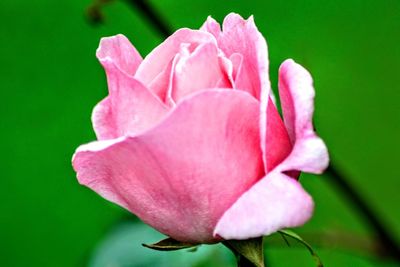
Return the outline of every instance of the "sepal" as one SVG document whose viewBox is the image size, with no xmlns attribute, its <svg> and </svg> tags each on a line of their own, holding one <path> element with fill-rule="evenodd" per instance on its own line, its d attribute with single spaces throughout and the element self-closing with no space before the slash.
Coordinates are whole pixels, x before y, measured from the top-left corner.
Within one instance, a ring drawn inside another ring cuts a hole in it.
<svg viewBox="0 0 400 267">
<path fill-rule="evenodd" d="M 167 238 L 153 244 L 142 244 L 144 247 L 160 251 L 171 251 L 196 247 L 200 244 L 196 244 L 178 241 L 174 239 L 170 238 Z"/>
<path fill-rule="evenodd" d="M 222 243 L 232 251 L 235 255 L 237 259 L 238 267 L 264 267 L 263 244 L 263 237 L 254 238 L 245 240 L 227 240 Z"/>
</svg>

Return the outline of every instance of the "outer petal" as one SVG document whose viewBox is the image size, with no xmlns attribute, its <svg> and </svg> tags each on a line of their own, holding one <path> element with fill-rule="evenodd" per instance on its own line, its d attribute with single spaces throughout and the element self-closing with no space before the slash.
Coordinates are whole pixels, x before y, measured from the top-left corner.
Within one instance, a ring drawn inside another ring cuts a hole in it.
<svg viewBox="0 0 400 267">
<path fill-rule="evenodd" d="M 323 142 L 314 132 L 312 123 L 312 119 L 314 108 L 314 98 L 315 94 L 311 76 L 305 68 L 291 60 L 287 60 L 280 66 L 279 79 L 279 91 L 284 119 L 288 132 L 294 146 L 293 150 L 290 156 L 286 161 L 282 168 L 286 169 L 290 169 L 316 173 L 321 173 L 328 165 L 329 159 L 327 149 Z"/>
<path fill-rule="evenodd" d="M 186 43 L 190 44 L 190 49 L 193 51 L 199 44 L 211 42 L 212 43 L 216 43 L 215 38 L 210 34 L 206 32 L 195 30 L 185 29 L 185 28 L 177 31 L 156 48 L 145 58 L 140 66 L 137 71 L 135 77 L 144 84 L 146 85 L 150 84 L 153 79 L 156 78 L 159 73 L 163 71 L 165 67 L 169 64 L 176 54 L 179 52 L 181 43 Z"/>
<path fill-rule="evenodd" d="M 214 242 L 213 230 L 218 220 L 226 209 L 264 174 L 259 146 L 258 117 L 258 103 L 252 96 L 240 91 L 219 89 L 202 91 L 187 98 L 180 102 L 168 117 L 157 126 L 142 135 L 114 140 L 97 142 L 78 148 L 73 160 L 73 165 L 78 174 L 79 181 L 97 192 L 104 197 L 125 207 L 137 215 L 144 221 L 160 231 L 178 240 L 194 242 Z"/>
<path fill-rule="evenodd" d="M 123 135 L 134 135 L 148 129 L 162 119 L 168 111 L 167 107 L 161 102 L 139 82 L 121 70 L 113 59 L 107 56 L 103 58 L 99 56 L 99 60 L 105 69 L 107 77 L 109 92 L 109 96 L 99 103 L 94 109 L 92 115 L 92 120 L 94 129 L 99 140 L 116 138 Z"/>
<path fill-rule="evenodd" d="M 283 112 L 288 132 L 294 145 L 289 155 L 260 181 L 240 197 L 224 214 L 219 221 L 215 229 L 214 234 L 226 239 L 245 239 L 258 236 L 267 235 L 282 228 L 300 226 L 312 216 L 313 204 L 311 197 L 304 191 L 299 183 L 288 175 L 302 171 L 320 173 L 327 167 L 329 159 L 326 147 L 321 139 L 315 135 L 312 125 L 314 91 L 311 77 L 307 71 L 291 59 L 283 63 L 280 70 L 279 86 Z M 271 128 L 271 108 L 272 104 L 270 99 L 268 106 L 267 142 L 269 140 L 268 133 Z"/>
<path fill-rule="evenodd" d="M 114 36 L 102 38 L 99 46 L 96 53 L 97 57 L 101 60 L 105 60 L 107 59 L 111 61 L 122 71 L 129 75 L 134 75 L 138 67 L 142 61 L 142 57 L 140 55 L 134 47 L 124 35 L 120 34 Z"/>
<path fill-rule="evenodd" d="M 274 104 L 269 97 L 269 102 L 267 108 L 267 115 L 265 134 L 265 148 L 264 152 L 265 162 L 265 169 L 267 173 L 273 169 L 286 158 L 290 153 L 292 149 L 292 145 L 289 138 L 287 131 L 283 122 Z"/>
<path fill-rule="evenodd" d="M 299 226 L 303 224 L 311 217 L 313 210 L 313 202 L 310 196 L 304 191 L 299 183 L 295 180 L 278 171 L 274 170 L 240 197 L 236 203 L 225 213 L 219 221 L 215 229 L 214 234 L 225 239 L 246 239 L 270 234 L 282 228 Z"/>
<path fill-rule="evenodd" d="M 180 53 L 181 56 L 175 67 L 172 88 L 172 97 L 176 102 L 188 95 L 200 90 L 211 88 L 216 88 L 218 87 L 227 88 L 231 85 L 228 76 L 220 66 L 218 54 L 218 49 L 214 43 L 206 43 L 198 46 L 193 53 L 189 54 L 189 50 L 187 53 Z"/>
</svg>

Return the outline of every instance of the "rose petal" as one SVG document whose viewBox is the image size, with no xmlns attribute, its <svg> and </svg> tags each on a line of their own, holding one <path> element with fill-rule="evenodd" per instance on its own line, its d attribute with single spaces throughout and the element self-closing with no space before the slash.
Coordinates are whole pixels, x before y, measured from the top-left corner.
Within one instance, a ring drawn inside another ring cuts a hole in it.
<svg viewBox="0 0 400 267">
<path fill-rule="evenodd" d="M 218 55 L 218 50 L 215 44 L 211 43 L 205 43 L 198 46 L 193 53 L 189 54 L 188 50 L 186 56 L 182 53 L 175 67 L 172 88 L 172 98 L 177 102 L 186 96 L 200 90 L 211 88 L 217 88 L 217 85 L 223 88 L 227 88 L 231 85 L 227 76 L 221 68 Z"/>
<path fill-rule="evenodd" d="M 166 105 L 167 105 L 172 108 L 176 106 L 176 103 L 172 96 L 173 85 L 174 81 L 174 74 L 176 66 L 178 62 L 182 56 L 179 52 L 173 59 L 172 62 L 171 67 L 171 71 L 169 74 L 169 80 L 168 87 L 166 93 L 165 101 Z M 187 46 L 191 46 L 188 44 L 181 44 L 181 49 L 181 50 L 185 50 L 182 47 Z"/>
<path fill-rule="evenodd" d="M 226 56 L 222 54 L 224 53 L 219 53 L 218 60 L 219 58 L 219 63 L 223 72 L 225 77 L 223 78 L 218 82 L 216 87 L 218 88 L 222 88 L 225 86 L 228 88 L 234 88 L 234 80 L 233 75 L 234 73 L 233 64 L 231 60 L 225 57 Z M 218 51 L 221 52 L 221 50 Z"/>
<path fill-rule="evenodd" d="M 233 54 L 237 53 L 241 55 L 243 59 L 240 70 L 238 72 L 235 80 L 236 88 L 247 91 L 257 98 L 258 98 L 259 100 L 262 88 L 267 88 L 269 91 L 270 85 L 268 71 L 268 53 L 266 41 L 258 30 L 254 23 L 253 17 L 251 17 L 247 20 L 245 20 L 238 14 L 231 13 L 224 19 L 222 32 L 217 39 L 218 41 L 218 45 L 224 52 L 228 58 Z"/>
<path fill-rule="evenodd" d="M 227 239 L 245 239 L 270 234 L 282 228 L 300 226 L 312 216 L 313 204 L 311 197 L 304 191 L 299 183 L 288 175 L 302 171 L 320 173 L 327 167 L 329 159 L 326 147 L 322 140 L 314 133 L 312 123 L 314 92 L 311 77 L 307 71 L 291 59 L 283 63 L 280 69 L 279 88 L 287 132 L 294 144 L 293 149 L 284 161 L 279 164 L 262 179 L 239 198 L 224 214 L 219 221 L 214 231 L 215 235 Z M 277 111 L 271 112 L 272 102 L 269 98 L 267 107 L 268 111 L 265 116 L 267 123 L 265 127 L 261 124 L 261 132 L 266 131 L 266 145 L 262 149 L 265 153 L 267 164 L 271 161 L 268 157 L 269 149 L 268 144 L 274 144 L 273 140 L 269 142 L 270 131 L 276 128 L 274 120 L 279 117 L 271 115 Z M 262 97 L 262 102 L 266 102 L 264 93 Z M 277 133 L 272 133 L 272 138 L 276 137 Z M 282 134 L 285 132 L 278 126 Z"/>
<path fill-rule="evenodd" d="M 73 165 L 78 174 L 79 181 L 97 192 L 104 197 L 125 207 L 137 215 L 145 222 L 167 235 L 180 241 L 197 242 L 214 242 L 213 229 L 225 210 L 232 205 L 234 201 L 264 175 L 259 142 L 258 116 L 259 116 L 258 101 L 246 93 L 234 90 L 217 89 L 203 91 L 186 98 L 178 104 L 174 110 L 159 125 L 136 137 L 128 137 L 113 141 L 97 142 L 78 148 L 73 160 Z"/>
<path fill-rule="evenodd" d="M 97 104 L 92 113 L 92 121 L 94 129 L 99 140 L 110 139 L 125 135 L 134 135 L 148 129 L 162 119 L 168 111 L 168 108 L 155 96 L 146 89 L 142 84 L 126 73 L 122 71 L 110 57 L 100 58 L 100 61 L 106 72 L 109 91 L 109 95 L 104 100 Z"/>
<path fill-rule="evenodd" d="M 200 30 L 202 31 L 211 33 L 216 38 L 218 38 L 221 32 L 221 28 L 218 22 L 210 16 L 209 15 L 207 19 L 205 22 L 201 27 Z"/>
<path fill-rule="evenodd" d="M 329 163 L 329 157 L 327 149 L 322 139 L 314 134 L 311 135 L 297 140 L 290 154 L 286 160 L 280 165 L 281 169 L 285 171 L 301 171 L 311 173 L 320 174 L 328 167 Z"/>
<path fill-rule="evenodd" d="M 328 166 L 329 158 L 326 146 L 320 138 L 314 132 L 312 123 L 312 119 L 314 108 L 314 98 L 315 94 L 311 75 L 300 65 L 289 59 L 282 64 L 279 71 L 279 92 L 285 124 L 294 147 L 292 152 L 282 168 L 288 170 L 290 169 L 316 173 L 320 173 Z"/>
<path fill-rule="evenodd" d="M 153 79 L 157 77 L 157 76 L 171 61 L 178 52 L 179 52 L 181 43 L 187 43 L 191 45 L 191 50 L 194 50 L 199 44 L 206 43 L 216 43 L 215 38 L 209 33 L 197 30 L 192 30 L 183 28 L 177 31 L 156 48 L 144 59 L 142 63 L 139 67 L 136 73 L 135 77 L 144 84 L 146 85 L 150 84 Z"/>
<path fill-rule="evenodd" d="M 280 163 L 289 155 L 292 150 L 292 145 L 289 138 L 287 131 L 283 122 L 274 104 L 269 97 L 269 102 L 267 108 L 267 124 L 266 129 L 265 152 L 265 169 L 267 173 L 273 169 Z"/>
<path fill-rule="evenodd" d="M 166 95 L 171 83 L 172 69 L 174 68 L 174 64 L 175 62 L 173 58 L 167 65 L 162 72 L 159 73 L 151 82 L 148 86 L 149 90 L 153 93 L 158 96 L 161 101 L 165 103 L 166 101 Z"/>
<path fill-rule="evenodd" d="M 268 70 L 268 53 L 266 41 L 257 28 L 255 24 L 252 15 L 248 20 L 244 20 L 239 14 L 231 13 L 225 19 L 223 23 L 223 30 L 217 38 L 218 45 L 232 62 L 234 71 L 234 88 L 247 91 L 261 101 L 260 110 L 260 125 L 261 147 L 263 154 L 263 159 L 266 171 L 272 169 L 286 155 L 287 151 L 286 138 L 282 140 L 283 146 L 282 151 L 278 151 L 278 155 L 274 156 L 272 150 L 268 151 L 267 143 L 272 144 L 268 139 L 274 138 L 275 129 L 270 129 L 271 133 L 267 133 L 267 113 L 269 100 L 274 98 L 270 86 Z M 216 21 L 208 19 L 202 29 L 204 30 L 217 29 Z M 268 158 L 274 158 L 273 162 L 268 165 Z M 277 123 L 278 118 L 273 119 L 272 125 Z M 219 32 L 215 30 L 209 30 L 214 34 Z M 276 132 L 280 132 L 281 126 Z"/>
<path fill-rule="evenodd" d="M 96 52 L 96 55 L 100 61 L 109 60 L 113 62 L 121 70 L 129 75 L 134 75 L 138 67 L 142 61 L 142 58 L 135 48 L 125 36 L 120 34 L 113 36 L 109 37 L 105 37 L 101 39 L 100 44 Z"/>
<path fill-rule="evenodd" d="M 238 77 L 238 73 L 241 73 L 241 69 L 243 60 L 243 56 L 241 54 L 237 53 L 233 53 L 230 57 L 231 63 L 232 61 L 233 71 L 232 75 L 235 82 L 237 78 Z M 237 86 L 234 87 L 237 88 Z"/>
<path fill-rule="evenodd" d="M 273 171 L 265 177 L 239 198 L 235 203 L 220 219 L 214 231 L 214 236 L 219 236 L 225 239 L 237 239 L 239 240 L 268 235 L 282 228 L 299 226 L 305 223 L 312 215 L 314 205 L 312 199 L 304 190 L 299 183 L 295 180 L 278 171 Z"/>
</svg>

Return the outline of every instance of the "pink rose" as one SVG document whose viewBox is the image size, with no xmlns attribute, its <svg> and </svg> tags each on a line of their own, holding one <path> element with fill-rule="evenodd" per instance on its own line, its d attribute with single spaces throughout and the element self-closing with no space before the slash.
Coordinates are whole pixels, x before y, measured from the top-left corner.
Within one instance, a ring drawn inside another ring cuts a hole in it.
<svg viewBox="0 0 400 267">
<path fill-rule="evenodd" d="M 253 17 L 246 20 L 236 14 L 230 14 L 224 20 L 222 29 L 214 19 L 208 18 L 200 30 L 180 29 L 156 48 L 144 60 L 124 35 L 102 38 L 96 55 L 106 71 L 109 93 L 93 110 L 92 121 L 98 140 L 79 147 L 73 158 L 73 165 L 80 183 L 89 187 L 105 198 L 129 210 L 154 228 L 176 240 L 197 243 L 212 243 L 222 239 L 245 239 L 269 234 L 283 228 L 302 225 L 312 216 L 313 201 L 296 180 L 300 172 L 322 173 L 328 163 L 327 150 L 322 140 L 314 133 L 312 123 L 314 91 L 310 74 L 301 66 L 289 59 L 282 64 L 279 71 L 279 91 L 284 121 L 280 116 L 274 103 L 268 75 L 268 59 L 266 42 L 254 24 Z"/>
</svg>

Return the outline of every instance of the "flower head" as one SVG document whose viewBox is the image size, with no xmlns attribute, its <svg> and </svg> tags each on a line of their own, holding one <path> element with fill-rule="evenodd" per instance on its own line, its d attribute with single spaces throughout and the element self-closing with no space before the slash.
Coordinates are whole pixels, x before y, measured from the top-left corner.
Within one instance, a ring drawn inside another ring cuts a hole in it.
<svg viewBox="0 0 400 267">
<path fill-rule="evenodd" d="M 198 243 L 211 243 L 223 239 L 245 239 L 269 234 L 282 228 L 298 226 L 306 222 L 312 215 L 313 201 L 296 180 L 300 172 L 322 173 L 328 163 L 328 154 L 323 142 L 313 131 L 312 121 L 314 94 L 311 76 L 305 69 L 292 60 L 286 60 L 281 66 L 279 72 L 279 92 L 283 114 L 282 121 L 274 103 L 268 75 L 268 59 L 266 42 L 256 27 L 252 17 L 246 20 L 236 14 L 230 14 L 225 18 L 222 28 L 213 18 L 208 18 L 200 30 L 179 29 L 143 59 L 124 35 L 103 38 L 97 51 L 97 56 L 106 71 L 109 93 L 94 109 L 92 119 L 98 141 L 80 146 L 73 157 L 73 163 L 79 182 L 89 187 L 105 198 L 124 207 L 161 232 L 177 240 Z"/>
</svg>

